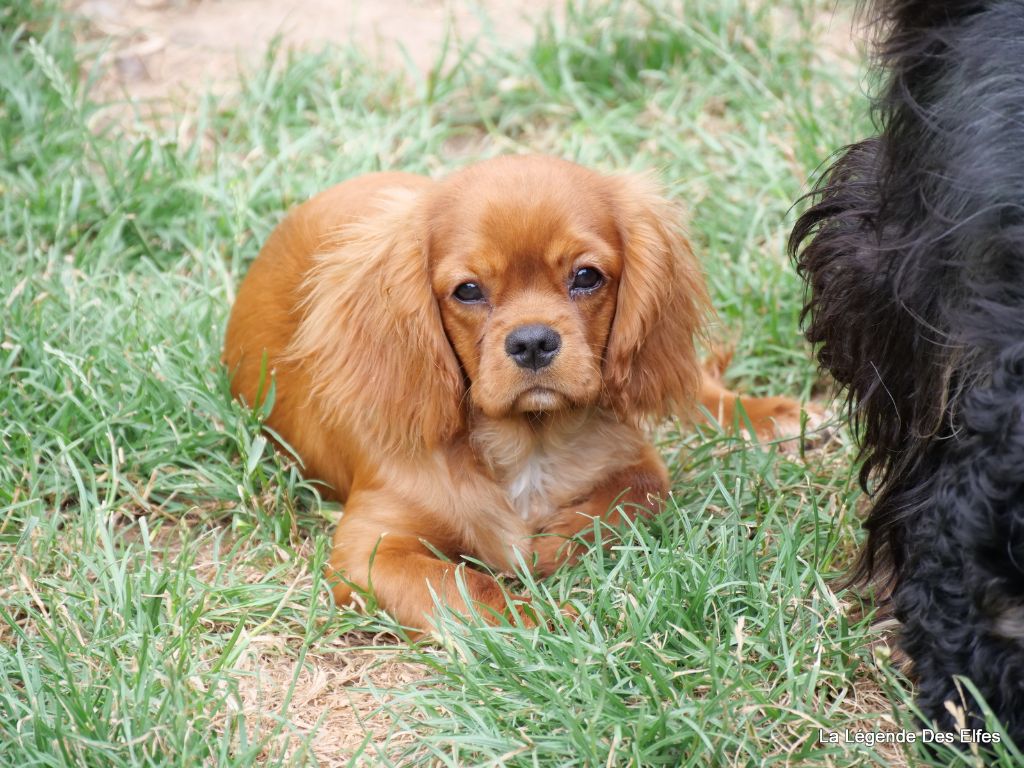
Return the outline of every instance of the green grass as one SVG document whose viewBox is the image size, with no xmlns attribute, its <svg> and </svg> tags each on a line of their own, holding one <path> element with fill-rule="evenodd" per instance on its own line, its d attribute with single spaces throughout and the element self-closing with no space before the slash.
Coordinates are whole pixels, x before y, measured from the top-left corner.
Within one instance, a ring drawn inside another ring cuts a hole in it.
<svg viewBox="0 0 1024 768">
<path fill-rule="evenodd" d="M 821 160 L 868 127 L 859 80 L 828 65 L 817 43 L 831 3 L 639 0 L 571 4 L 563 21 L 542 23 L 528 51 L 470 53 L 412 83 L 376 70 L 355 50 L 286 55 L 275 47 L 229 99 L 203 101 L 184 131 L 154 127 L 91 95 L 98 73 L 86 48 L 74 48 L 73 23 L 45 0 L 13 0 L 0 9 L 0 595 L 0 766 L 401 764 L 412 765 L 886 765 L 903 753 L 855 744 L 819 745 L 816 729 L 871 728 L 883 721 L 913 727 L 906 681 L 871 659 L 869 625 L 847 619 L 850 597 L 832 590 L 858 543 L 854 451 L 845 433 L 827 450 L 793 458 L 720 435 L 702 438 L 669 429 L 662 444 L 675 476 L 674 500 L 658 523 L 634 530 L 547 582 L 525 584 L 552 626 L 540 630 L 449 621 L 445 644 L 412 648 L 387 640 L 388 617 L 336 611 L 320 576 L 337 510 L 260 436 L 258 416 L 231 402 L 217 356 L 234 287 L 285 208 L 337 180 L 383 167 L 435 174 L 499 152 L 550 151 L 608 171 L 657 168 L 671 194 L 686 204 L 720 319 L 712 334 L 736 345 L 730 379 L 748 392 L 810 394 L 822 388 L 797 328 L 802 289 L 782 251 L 793 205 Z M 975 756 L 949 751 L 903 755 L 912 764 L 973 765 Z M 1009 747 L 996 754 L 1005 766 L 1021 759 Z M 382 660 L 350 675 L 354 658 Z M 579 611 L 574 622 L 557 613 L 563 602 Z"/>
</svg>

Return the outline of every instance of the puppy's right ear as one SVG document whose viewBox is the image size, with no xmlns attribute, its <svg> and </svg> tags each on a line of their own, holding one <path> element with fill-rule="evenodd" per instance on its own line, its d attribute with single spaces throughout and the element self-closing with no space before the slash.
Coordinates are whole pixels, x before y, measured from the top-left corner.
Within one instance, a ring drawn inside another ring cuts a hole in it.
<svg viewBox="0 0 1024 768">
<path fill-rule="evenodd" d="M 298 365 L 307 366 L 312 378 L 312 397 L 320 399 L 330 419 L 389 451 L 409 451 L 434 446 L 453 436 L 463 425 L 461 406 L 465 386 L 458 362 L 445 334 L 429 279 L 427 243 L 420 193 L 404 189 L 383 201 L 380 213 L 345 229 L 338 246 L 320 255 L 304 283 L 303 318 L 289 350 L 289 358 Z"/>
</svg>

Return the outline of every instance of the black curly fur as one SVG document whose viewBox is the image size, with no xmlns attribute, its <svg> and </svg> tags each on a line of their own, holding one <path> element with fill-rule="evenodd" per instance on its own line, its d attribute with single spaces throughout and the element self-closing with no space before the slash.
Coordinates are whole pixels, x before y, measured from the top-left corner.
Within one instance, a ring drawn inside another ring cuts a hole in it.
<svg viewBox="0 0 1024 768">
<path fill-rule="evenodd" d="M 818 360 L 846 390 L 862 448 L 861 484 L 874 486 L 866 544 L 850 583 L 871 584 L 902 625 L 900 644 L 912 661 L 923 712 L 946 727 L 954 726 L 943 702 L 975 704 L 957 690 L 954 675 L 970 677 L 1019 745 L 1024 745 L 1024 0 L 887 0 L 876 3 L 883 89 L 874 106 L 878 135 L 846 148 L 813 194 L 813 205 L 798 219 L 789 244 L 809 291 L 804 311 L 808 339 L 818 345 Z"/>
</svg>

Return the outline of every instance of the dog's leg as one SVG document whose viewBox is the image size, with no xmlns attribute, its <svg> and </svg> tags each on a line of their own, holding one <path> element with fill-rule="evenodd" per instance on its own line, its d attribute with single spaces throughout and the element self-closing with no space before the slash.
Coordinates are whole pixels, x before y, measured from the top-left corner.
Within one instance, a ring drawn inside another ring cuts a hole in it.
<svg viewBox="0 0 1024 768">
<path fill-rule="evenodd" d="M 336 604 L 345 605 L 351 603 L 353 588 L 371 594 L 386 611 L 402 625 L 419 630 L 429 630 L 435 610 L 434 596 L 457 613 L 467 614 L 470 608 L 463 595 L 485 619 L 491 620 L 507 613 L 510 602 L 501 585 L 492 577 L 456 561 L 462 550 L 458 538 L 435 516 L 425 509 L 413 510 L 416 504 L 397 499 L 385 491 L 364 491 L 351 494 L 346 505 L 345 513 L 334 534 L 332 551 L 327 569 Z M 527 620 L 530 613 L 519 611 Z M 444 560 L 441 556 L 450 557 L 455 561 Z"/>
<path fill-rule="evenodd" d="M 798 437 L 801 433 L 802 412 L 807 414 L 807 431 L 817 429 L 826 417 L 826 413 L 816 405 L 809 403 L 804 404 L 787 397 L 748 397 L 727 389 L 713 376 L 705 372 L 701 380 L 700 403 L 717 423 L 727 430 L 737 423 L 737 409 L 741 407 L 760 440 Z M 742 430 L 746 429 L 746 419 L 740 419 L 737 426 Z"/>
<path fill-rule="evenodd" d="M 660 511 L 669 486 L 667 471 L 653 446 L 647 446 L 641 463 L 615 474 L 585 499 L 560 508 L 532 539 L 533 570 L 541 576 L 549 575 L 564 563 L 574 562 L 585 551 L 587 543 L 593 539 L 594 518 L 599 518 L 610 527 L 620 526 L 632 519 L 648 517 Z"/>
</svg>

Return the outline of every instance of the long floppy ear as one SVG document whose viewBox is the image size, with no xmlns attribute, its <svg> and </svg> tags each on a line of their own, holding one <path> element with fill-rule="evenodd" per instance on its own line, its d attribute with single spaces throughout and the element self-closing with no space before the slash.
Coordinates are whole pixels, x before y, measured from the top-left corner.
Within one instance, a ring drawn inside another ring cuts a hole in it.
<svg viewBox="0 0 1024 768">
<path fill-rule="evenodd" d="M 624 264 L 618 288 L 616 310 L 606 351 L 605 382 L 612 407 L 623 416 L 685 414 L 691 413 L 700 384 L 700 369 L 695 343 L 697 336 L 702 334 L 710 305 L 704 280 L 682 227 L 683 212 L 663 196 L 658 186 L 644 176 L 613 177 L 619 232 L 622 243 Z"/>
<path fill-rule="evenodd" d="M 306 366 L 312 378 L 312 396 L 320 399 L 330 418 L 391 453 L 429 448 L 450 438 L 463 424 L 460 402 L 465 388 L 460 368 L 442 327 L 440 313 L 430 286 L 424 222 L 418 193 L 404 189 L 384 201 L 380 213 L 345 229 L 338 245 L 320 254 L 304 285 L 304 315 L 287 356 L 298 365 Z"/>
</svg>

